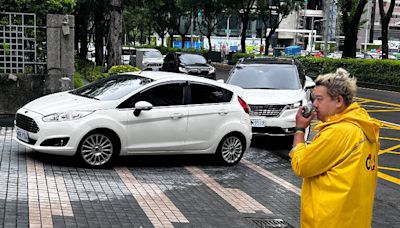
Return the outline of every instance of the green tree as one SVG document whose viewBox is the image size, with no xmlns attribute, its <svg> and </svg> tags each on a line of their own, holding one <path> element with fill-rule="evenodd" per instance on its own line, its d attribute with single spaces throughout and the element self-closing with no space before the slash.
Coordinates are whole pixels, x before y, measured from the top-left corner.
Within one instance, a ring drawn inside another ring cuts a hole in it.
<svg viewBox="0 0 400 228">
<path fill-rule="evenodd" d="M 268 48 L 270 44 L 270 39 L 277 29 L 284 18 L 285 18 L 291 13 L 300 9 L 303 5 L 304 0 L 258 0 L 257 3 L 257 15 L 259 19 L 263 22 L 265 28 L 270 28 L 269 32 L 265 38 L 265 55 L 268 55 Z"/>
<path fill-rule="evenodd" d="M 257 0 L 233 0 L 235 1 L 229 0 L 225 0 L 226 4 L 229 8 L 230 11 L 236 12 L 236 14 L 238 14 L 241 19 L 242 23 L 241 36 L 241 52 L 244 53 L 246 52 L 246 47 L 245 43 L 247 30 L 248 29 L 248 25 L 250 21 L 254 16 L 255 12 L 255 8 L 254 8 L 256 1 Z"/>
<path fill-rule="evenodd" d="M 211 36 L 214 31 L 219 24 L 224 20 L 225 20 L 226 15 L 225 5 L 223 2 L 216 0 L 205 0 L 200 2 L 198 9 L 201 15 L 201 16 L 198 17 L 197 24 L 198 24 L 200 33 L 208 38 L 209 48 L 210 52 L 212 48 L 211 43 Z"/>
<path fill-rule="evenodd" d="M 383 0 L 378 0 L 379 4 L 379 10 L 381 21 L 381 28 L 382 48 L 382 59 L 388 59 L 388 28 L 390 20 L 392 16 L 395 4 L 395 0 L 391 0 L 390 3 L 387 13 L 385 13 L 384 4 Z"/>
<path fill-rule="evenodd" d="M 342 57 L 347 58 L 354 58 L 356 53 L 356 47 L 358 31 L 360 27 L 363 23 L 361 21 L 361 16 L 364 12 L 364 8 L 368 0 L 338 0 L 337 4 L 341 15 L 341 19 L 342 29 L 345 37 L 344 44 L 344 49 Z"/>
</svg>

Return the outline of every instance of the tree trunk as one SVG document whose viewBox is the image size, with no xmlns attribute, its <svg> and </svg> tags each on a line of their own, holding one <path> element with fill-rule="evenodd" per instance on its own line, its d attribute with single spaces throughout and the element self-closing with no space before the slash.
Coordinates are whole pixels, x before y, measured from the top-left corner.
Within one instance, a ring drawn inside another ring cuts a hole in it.
<svg viewBox="0 0 400 228">
<path fill-rule="evenodd" d="M 105 24 L 104 19 L 103 12 L 96 12 L 95 15 L 95 22 L 96 20 L 95 27 L 95 32 L 94 36 L 95 46 L 95 61 L 97 66 L 103 66 L 104 64 L 104 28 Z"/>
<path fill-rule="evenodd" d="M 264 55 L 267 55 L 268 57 L 269 53 L 269 49 L 268 51 L 270 43 L 270 37 L 272 36 L 267 36 L 265 39 L 265 46 Z"/>
<path fill-rule="evenodd" d="M 390 17 L 388 21 L 386 18 L 381 21 L 382 23 L 381 33 L 382 43 L 382 59 L 388 59 L 388 26 L 390 19 Z"/>
<path fill-rule="evenodd" d="M 207 37 L 209 46 L 209 52 L 213 51 L 212 50 L 211 41 L 211 33 L 208 33 L 206 37 Z"/>
<path fill-rule="evenodd" d="M 108 51 L 109 51 L 107 60 L 107 68 L 109 69 L 113 66 L 120 65 L 121 63 L 122 47 L 122 8 L 123 0 L 112 0 L 110 6 L 111 6 L 110 19 L 109 30 L 109 34 Z"/>
<path fill-rule="evenodd" d="M 245 14 L 242 18 L 242 23 L 241 40 L 241 51 L 242 53 L 246 53 L 246 43 L 245 45 L 246 38 L 246 34 L 248 26 L 249 19 L 249 15 Z"/>
<path fill-rule="evenodd" d="M 185 34 L 181 34 L 181 38 L 182 42 L 181 48 L 185 48 Z"/>
<path fill-rule="evenodd" d="M 77 23 L 75 23 L 79 26 L 77 30 L 77 36 L 75 36 L 77 41 L 75 45 L 76 45 L 76 49 L 79 54 L 79 59 L 84 60 L 87 58 L 88 47 L 88 40 L 87 33 L 88 35 L 87 28 L 87 19 L 86 21 L 84 17 L 79 17 L 79 16 L 75 18 L 77 18 Z M 80 47 L 78 51 L 78 43 L 79 42 L 80 43 Z"/>
</svg>

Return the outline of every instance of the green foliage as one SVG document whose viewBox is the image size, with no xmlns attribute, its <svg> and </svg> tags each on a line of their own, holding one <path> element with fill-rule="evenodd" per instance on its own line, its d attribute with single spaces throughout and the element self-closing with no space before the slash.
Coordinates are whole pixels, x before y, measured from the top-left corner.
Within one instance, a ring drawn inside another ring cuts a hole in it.
<svg viewBox="0 0 400 228">
<path fill-rule="evenodd" d="M 141 70 L 136 67 L 129 65 L 116 65 L 118 66 L 113 66 L 109 69 L 108 73 L 110 74 L 108 75 L 113 75 L 115 74 L 127 72 L 139 71 Z"/>
<path fill-rule="evenodd" d="M 374 83 L 387 85 L 400 86 L 400 61 L 394 60 L 387 60 L 365 59 L 333 59 L 325 58 L 303 57 L 298 58 L 303 64 L 308 76 L 309 76 L 315 79 L 318 75 L 336 71 L 337 68 L 341 67 L 347 70 L 349 73 L 357 78 L 358 82 Z"/>
<path fill-rule="evenodd" d="M 74 88 L 79 88 L 83 86 L 83 80 L 82 80 L 80 75 L 79 72 L 75 72 L 74 75 Z"/>
<path fill-rule="evenodd" d="M 100 66 L 94 66 L 96 65 L 92 62 L 85 60 L 81 60 L 75 59 L 75 72 L 77 72 L 80 74 L 81 78 L 83 78 L 90 82 L 91 82 L 104 78 L 108 77 L 108 74 L 103 73 L 103 68 Z"/>
</svg>

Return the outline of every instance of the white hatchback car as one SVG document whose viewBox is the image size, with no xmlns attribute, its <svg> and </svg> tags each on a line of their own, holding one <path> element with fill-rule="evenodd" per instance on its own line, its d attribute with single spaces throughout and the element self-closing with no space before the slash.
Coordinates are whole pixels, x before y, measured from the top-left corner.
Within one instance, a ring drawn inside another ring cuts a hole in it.
<svg viewBox="0 0 400 228">
<path fill-rule="evenodd" d="M 252 135 L 249 114 L 249 106 L 235 93 L 235 86 L 226 85 L 207 79 L 175 73 L 142 71 L 135 73 L 127 73 L 111 77 L 68 92 L 62 92 L 45 96 L 30 102 L 17 111 L 15 123 L 16 135 L 14 140 L 37 151 L 54 154 L 67 155 L 76 155 L 84 164 L 92 166 L 103 166 L 109 164 L 113 158 L 118 155 L 149 154 L 214 154 L 223 164 L 230 165 L 238 163 L 246 150 L 250 145 Z"/>
<path fill-rule="evenodd" d="M 300 106 L 304 106 L 310 99 L 310 89 L 316 85 L 311 78 L 306 77 L 302 67 L 299 61 L 294 59 L 266 58 L 254 59 L 246 59 L 241 61 L 232 69 L 227 83 L 241 87 L 245 90 L 240 94 L 249 105 L 251 109 L 250 115 L 253 133 L 255 135 L 284 136 L 291 136 L 294 134 L 296 125 L 295 120 L 295 116 L 297 111 Z M 307 129 L 306 138 L 308 135 L 309 129 Z"/>
</svg>

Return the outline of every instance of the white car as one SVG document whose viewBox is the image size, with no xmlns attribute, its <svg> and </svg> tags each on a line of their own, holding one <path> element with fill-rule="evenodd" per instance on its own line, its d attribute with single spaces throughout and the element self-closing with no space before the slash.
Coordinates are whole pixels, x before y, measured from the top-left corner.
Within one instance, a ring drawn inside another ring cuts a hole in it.
<svg viewBox="0 0 400 228">
<path fill-rule="evenodd" d="M 246 150 L 250 145 L 252 135 L 249 114 L 249 106 L 234 92 L 242 88 L 219 83 L 213 80 L 173 73 L 147 71 L 122 74 L 104 79 L 75 90 L 48 95 L 37 99 L 27 104 L 17 111 L 15 123 L 16 134 L 14 139 L 19 143 L 40 152 L 72 156 L 76 155 L 85 165 L 96 166 L 103 166 L 108 164 L 118 155 L 157 154 L 214 154 L 223 164 L 230 165 L 238 163 Z"/>
<path fill-rule="evenodd" d="M 299 107 L 305 105 L 310 99 L 310 89 L 316 85 L 311 78 L 305 76 L 302 66 L 298 60 L 273 58 L 262 58 L 258 59 L 251 59 L 243 60 L 236 65 L 231 71 L 227 83 L 241 87 L 245 90 L 240 94 L 249 105 L 251 109 L 250 116 L 253 133 L 254 135 L 285 136 L 290 136 L 294 134 L 296 125 L 295 120 L 295 116 Z M 306 138 L 308 135 L 308 128 L 307 130 Z"/>
</svg>

